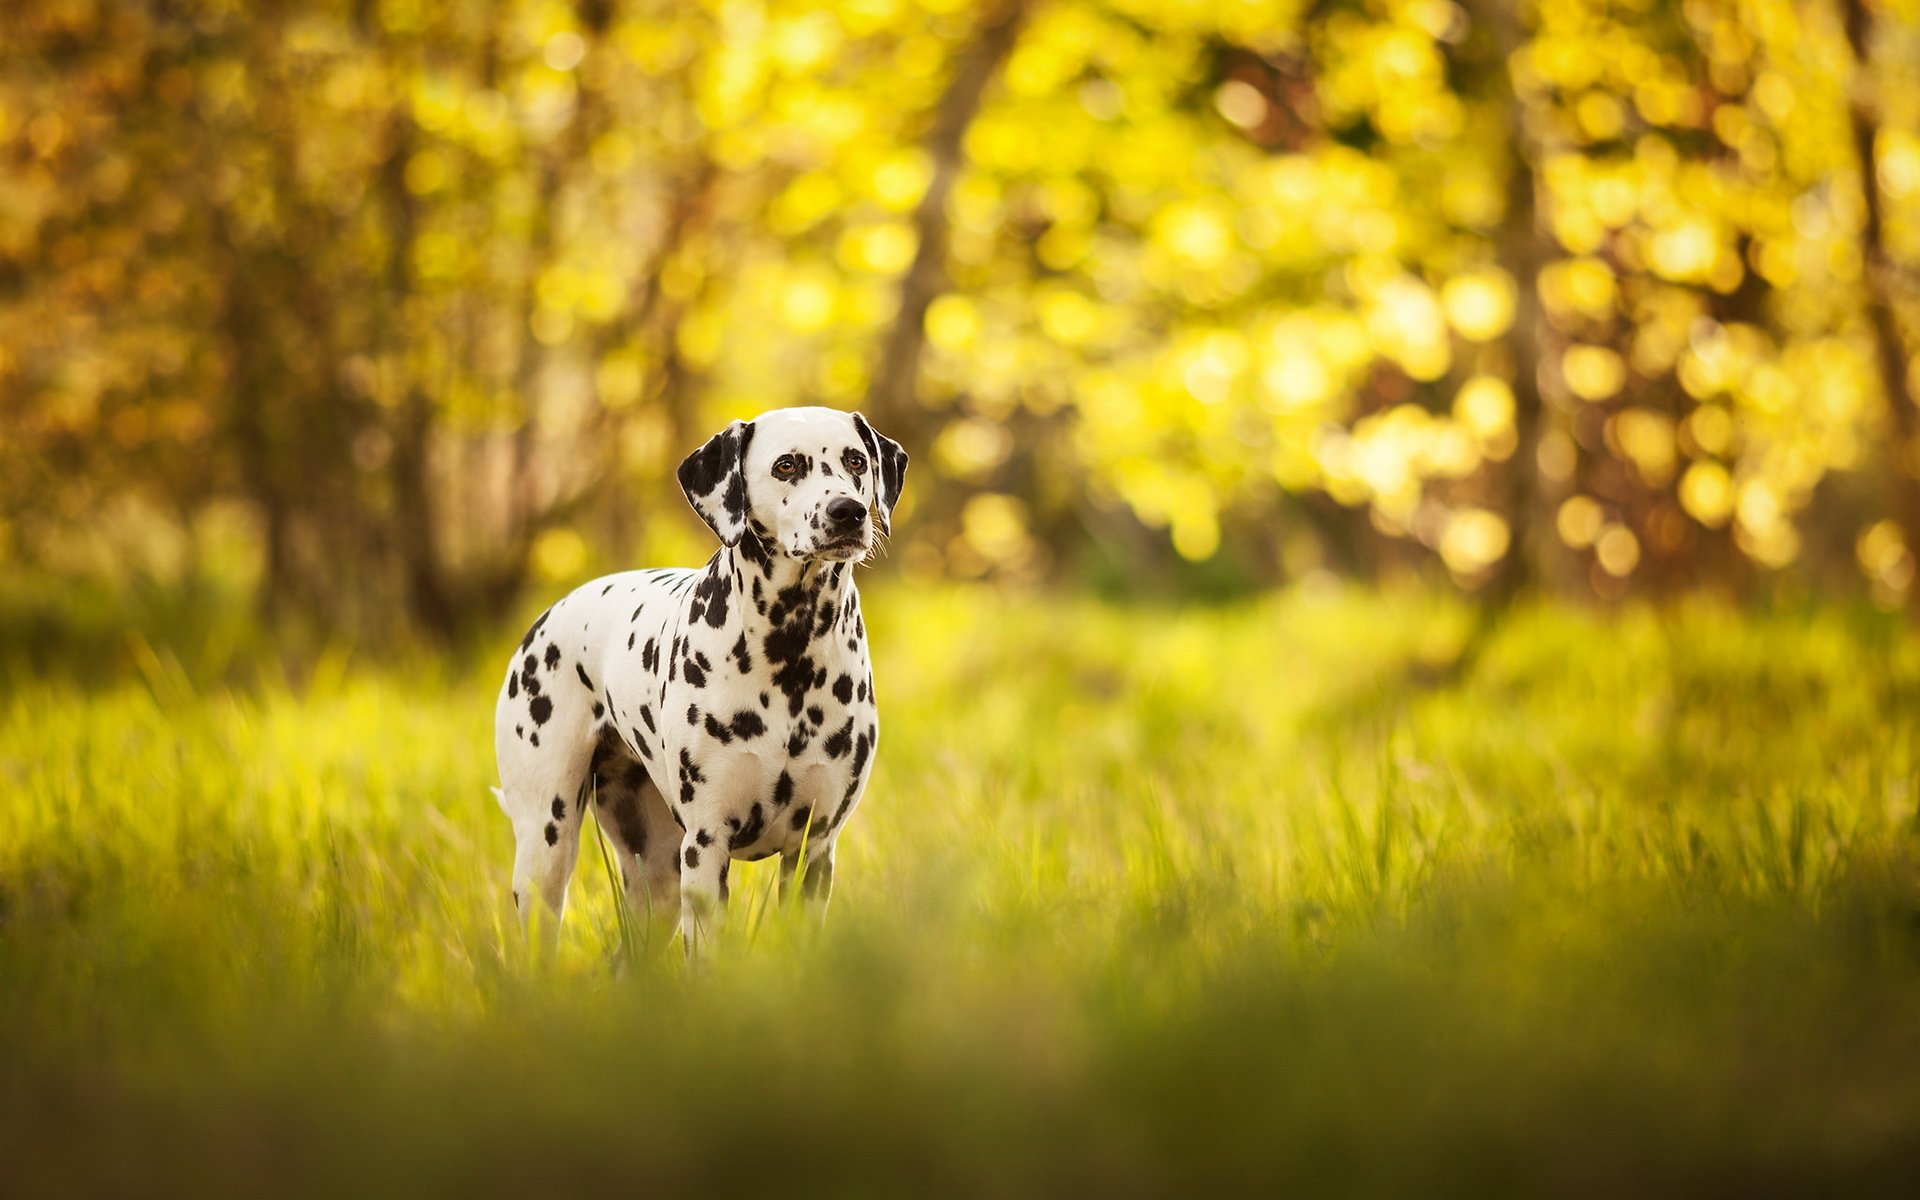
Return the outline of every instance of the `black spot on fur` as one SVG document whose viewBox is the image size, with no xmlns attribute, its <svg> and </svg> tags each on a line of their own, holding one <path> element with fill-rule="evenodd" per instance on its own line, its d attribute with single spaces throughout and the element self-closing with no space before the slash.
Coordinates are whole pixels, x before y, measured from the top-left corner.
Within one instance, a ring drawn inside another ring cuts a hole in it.
<svg viewBox="0 0 1920 1200">
<path fill-rule="evenodd" d="M 868 759 L 872 744 L 869 734 L 863 731 L 858 737 L 855 744 L 851 773 L 854 782 L 852 786 L 857 786 Z"/>
<path fill-rule="evenodd" d="M 634 631 L 630 631 L 629 638 L 627 645 L 627 649 L 630 651 L 633 649 L 637 635 Z"/>
<path fill-rule="evenodd" d="M 744 517 L 747 509 L 747 493 L 743 474 L 737 471 L 730 481 L 723 499 L 724 508 L 730 519 L 738 521 Z M 740 457 L 744 457 L 744 446 Z"/>
<path fill-rule="evenodd" d="M 790 758 L 797 757 L 804 752 L 811 739 L 811 735 L 806 727 L 801 725 L 795 725 L 791 730 L 787 746 L 787 750 Z"/>
<path fill-rule="evenodd" d="M 602 718 L 605 714 L 605 710 L 604 705 L 600 702 L 596 701 L 593 706 L 592 713 L 593 717 L 597 720 Z"/>
<path fill-rule="evenodd" d="M 824 710 L 818 705 L 810 705 L 807 710 L 807 719 L 817 726 L 824 724 Z"/>
<path fill-rule="evenodd" d="M 876 431 L 860 415 L 854 414 L 854 422 L 867 451 L 867 457 L 875 473 L 876 494 L 881 504 L 875 515 L 881 519 L 881 533 L 888 532 L 885 521 L 901 495 L 910 457 L 899 444 Z"/>
<path fill-rule="evenodd" d="M 689 846 L 685 848 L 684 860 L 686 867 L 690 869 L 697 868 L 700 860 L 698 852 L 695 847 Z"/>
<path fill-rule="evenodd" d="M 825 752 L 832 758 L 838 758 L 847 754 L 852 747 L 852 734 L 853 722 L 850 716 L 843 726 L 827 738 L 823 745 Z"/>
<path fill-rule="evenodd" d="M 566 815 L 566 808 L 564 798 L 557 796 L 552 800 L 551 810 L 553 817 L 556 821 L 564 820 Z"/>
<path fill-rule="evenodd" d="M 650 706 L 644 704 L 640 707 L 639 714 L 649 731 L 657 732 L 657 728 L 650 710 Z"/>
<path fill-rule="evenodd" d="M 823 837 L 830 833 L 837 827 L 847 812 L 858 789 L 857 781 L 849 786 L 834 814 L 821 828 L 820 832 Z"/>
<path fill-rule="evenodd" d="M 748 709 L 736 712 L 730 723 L 730 727 L 734 736 L 744 740 L 750 740 L 761 736 L 766 730 L 765 723 L 758 714 Z"/>
<path fill-rule="evenodd" d="M 753 668 L 753 662 L 745 633 L 741 632 L 729 654 L 734 660 L 740 674 L 745 675 L 750 674 Z"/>
<path fill-rule="evenodd" d="M 833 694 L 838 701 L 844 705 L 852 701 L 854 690 L 854 682 L 850 675 L 842 673 L 835 681 L 833 685 Z"/>
<path fill-rule="evenodd" d="M 814 461 L 812 457 L 804 454 L 795 453 L 785 456 L 791 460 L 794 466 L 792 473 L 782 478 L 782 482 L 792 485 L 798 484 L 809 476 L 814 466 Z"/>
<path fill-rule="evenodd" d="M 529 708 L 529 714 L 537 725 L 543 725 L 551 718 L 553 706 L 551 699 L 545 696 L 537 696 L 532 699 Z"/>
<path fill-rule="evenodd" d="M 519 690 L 518 679 L 518 673 L 510 672 L 508 680 L 507 692 L 509 699 L 517 698 Z"/>
<path fill-rule="evenodd" d="M 733 739 L 732 733 L 709 713 L 705 719 L 705 728 L 708 735 L 724 745 L 730 744 Z"/>
<path fill-rule="evenodd" d="M 811 807 L 803 807 L 794 811 L 790 819 L 790 828 L 795 831 L 799 831 L 805 829 L 812 814 Z"/>
<path fill-rule="evenodd" d="M 545 623 L 552 610 L 550 608 L 539 616 L 527 631 L 519 647 L 522 652 L 529 650 L 534 640 Z"/>
<path fill-rule="evenodd" d="M 642 667 L 649 672 L 656 671 L 659 664 L 657 641 L 650 637 L 642 648 Z"/>
<path fill-rule="evenodd" d="M 690 705 L 687 714 L 687 724 L 691 726 L 699 723 L 700 714 L 697 705 Z"/>
<path fill-rule="evenodd" d="M 561 658 L 561 653 L 556 644 L 550 643 L 544 655 L 544 663 L 548 670 L 556 668 Z"/>
<path fill-rule="evenodd" d="M 692 619 L 697 622 L 703 615 L 708 625 L 716 629 L 723 628 L 728 619 L 731 582 L 723 554 L 716 554 L 696 588 L 697 604 L 693 611 Z"/>
<path fill-rule="evenodd" d="M 592 691 L 596 690 L 593 682 L 585 670 L 583 664 L 576 662 L 576 673 L 581 683 L 587 690 Z"/>
<path fill-rule="evenodd" d="M 550 846 L 556 845 L 558 840 L 558 832 L 557 828 L 554 824 L 550 823 L 545 826 L 544 834 L 546 842 Z"/>
<path fill-rule="evenodd" d="M 784 809 L 792 802 L 794 790 L 794 782 L 790 774 L 783 770 L 777 780 L 774 789 L 772 797 L 772 806 L 777 809 Z"/>
<path fill-rule="evenodd" d="M 695 839 L 698 845 L 702 847 L 708 846 L 712 843 L 713 839 L 710 833 L 704 829 L 696 832 Z"/>
<path fill-rule="evenodd" d="M 766 536 L 762 530 L 749 528 L 738 544 L 737 548 L 742 558 L 755 567 L 763 574 L 772 571 L 773 556 L 766 542 Z M 757 606 L 761 612 L 765 611 L 759 588 L 759 581 L 756 577 L 754 593 Z"/>
<path fill-rule="evenodd" d="M 777 665 L 771 681 L 787 697 L 790 715 L 799 716 L 814 676 L 814 662 L 807 655 L 809 621 L 803 620 L 778 626 L 765 637 L 763 649 L 769 663 Z"/>
<path fill-rule="evenodd" d="M 695 797 L 697 784 L 704 782 L 704 777 L 698 766 L 692 760 L 689 751 L 683 747 L 680 751 L 679 760 L 680 796 L 682 805 L 690 805 Z"/>
<path fill-rule="evenodd" d="M 682 674 L 688 683 L 697 688 L 704 688 L 706 682 L 705 673 L 693 657 L 689 656 L 682 664 Z"/>
<path fill-rule="evenodd" d="M 739 849 L 752 845 L 760 839 L 765 830 L 764 814 L 761 805 L 757 802 L 751 805 L 747 818 L 729 838 L 729 849 Z"/>
<path fill-rule="evenodd" d="M 746 485 L 741 465 L 747 455 L 754 429 L 752 422 L 729 426 L 687 457 L 678 468 L 677 477 L 687 498 L 697 513 L 726 543 L 736 541 L 747 509 Z M 713 502 L 716 490 L 722 492 L 717 507 Z"/>
<path fill-rule="evenodd" d="M 524 738 L 524 725 L 516 724 L 515 729 L 516 737 Z"/>
<path fill-rule="evenodd" d="M 539 745 L 539 737 L 537 731 L 529 735 L 528 739 L 533 746 L 537 748 Z"/>
</svg>

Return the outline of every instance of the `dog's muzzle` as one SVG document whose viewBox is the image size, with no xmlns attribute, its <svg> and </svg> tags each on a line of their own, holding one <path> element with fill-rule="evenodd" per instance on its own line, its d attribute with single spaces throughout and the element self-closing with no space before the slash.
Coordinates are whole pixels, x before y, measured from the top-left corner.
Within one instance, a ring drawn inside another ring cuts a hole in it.
<svg viewBox="0 0 1920 1200">
<path fill-rule="evenodd" d="M 828 501 L 823 512 L 823 526 L 820 551 L 831 556 L 852 556 L 866 552 L 867 547 L 867 507 L 858 500 L 842 496 Z"/>
</svg>

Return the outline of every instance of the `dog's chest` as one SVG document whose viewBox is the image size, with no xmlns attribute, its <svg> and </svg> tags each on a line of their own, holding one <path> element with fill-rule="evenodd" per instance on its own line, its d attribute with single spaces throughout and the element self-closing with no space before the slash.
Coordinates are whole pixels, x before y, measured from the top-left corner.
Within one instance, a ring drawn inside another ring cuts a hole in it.
<svg viewBox="0 0 1920 1200">
<path fill-rule="evenodd" d="M 655 668 L 661 710 L 666 715 L 661 788 L 682 820 L 727 837 L 730 851 L 744 858 L 787 850 L 836 828 L 859 795 L 879 735 L 869 662 L 857 598 L 850 590 L 843 596 L 822 596 L 812 604 L 767 605 L 775 621 L 711 623 L 712 606 L 692 605 L 674 626 Z"/>
</svg>

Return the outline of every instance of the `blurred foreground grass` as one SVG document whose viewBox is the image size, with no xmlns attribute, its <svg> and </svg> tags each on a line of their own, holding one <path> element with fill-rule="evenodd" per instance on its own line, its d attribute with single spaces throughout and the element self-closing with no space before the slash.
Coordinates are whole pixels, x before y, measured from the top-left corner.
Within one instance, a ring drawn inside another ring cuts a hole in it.
<svg viewBox="0 0 1920 1200">
<path fill-rule="evenodd" d="M 1748 617 L 1709 607 L 1604 618 L 1549 608 L 1515 615 L 1457 679 L 1435 671 L 1465 636 L 1466 613 L 1423 598 L 1300 594 L 1228 609 L 1130 608 L 951 591 L 870 596 L 884 713 L 879 773 L 849 837 L 826 931 L 772 905 L 766 863 L 737 881 L 730 944 L 697 976 L 671 951 L 613 970 L 621 950 L 607 873 L 591 842 L 583 852 L 560 962 L 545 974 L 526 964 L 505 906 L 509 834 L 489 795 L 493 653 L 458 662 L 323 660 L 299 682 L 219 686 L 140 642 L 111 650 L 138 668 L 122 680 L 17 668 L 0 709 L 0 1193 L 11 1195 L 513 1195 L 775 1188 L 783 1194 L 1547 1193 L 1585 1195 L 1899 1194 L 1920 1175 L 1920 653 L 1892 626 L 1842 614 Z"/>
</svg>

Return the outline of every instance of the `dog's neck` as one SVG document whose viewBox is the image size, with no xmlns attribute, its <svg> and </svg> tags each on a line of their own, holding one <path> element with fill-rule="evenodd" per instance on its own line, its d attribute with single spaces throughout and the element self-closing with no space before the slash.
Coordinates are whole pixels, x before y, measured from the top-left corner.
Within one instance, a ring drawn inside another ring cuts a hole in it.
<svg viewBox="0 0 1920 1200">
<path fill-rule="evenodd" d="M 834 611 L 837 625 L 843 597 L 854 590 L 853 563 L 797 558 L 775 552 L 750 528 L 735 547 L 723 547 L 715 559 L 741 581 L 740 611 L 744 630 L 751 642 L 758 643 L 773 630 L 807 623 L 808 642 L 825 633 L 818 619 L 822 611 Z"/>
</svg>

